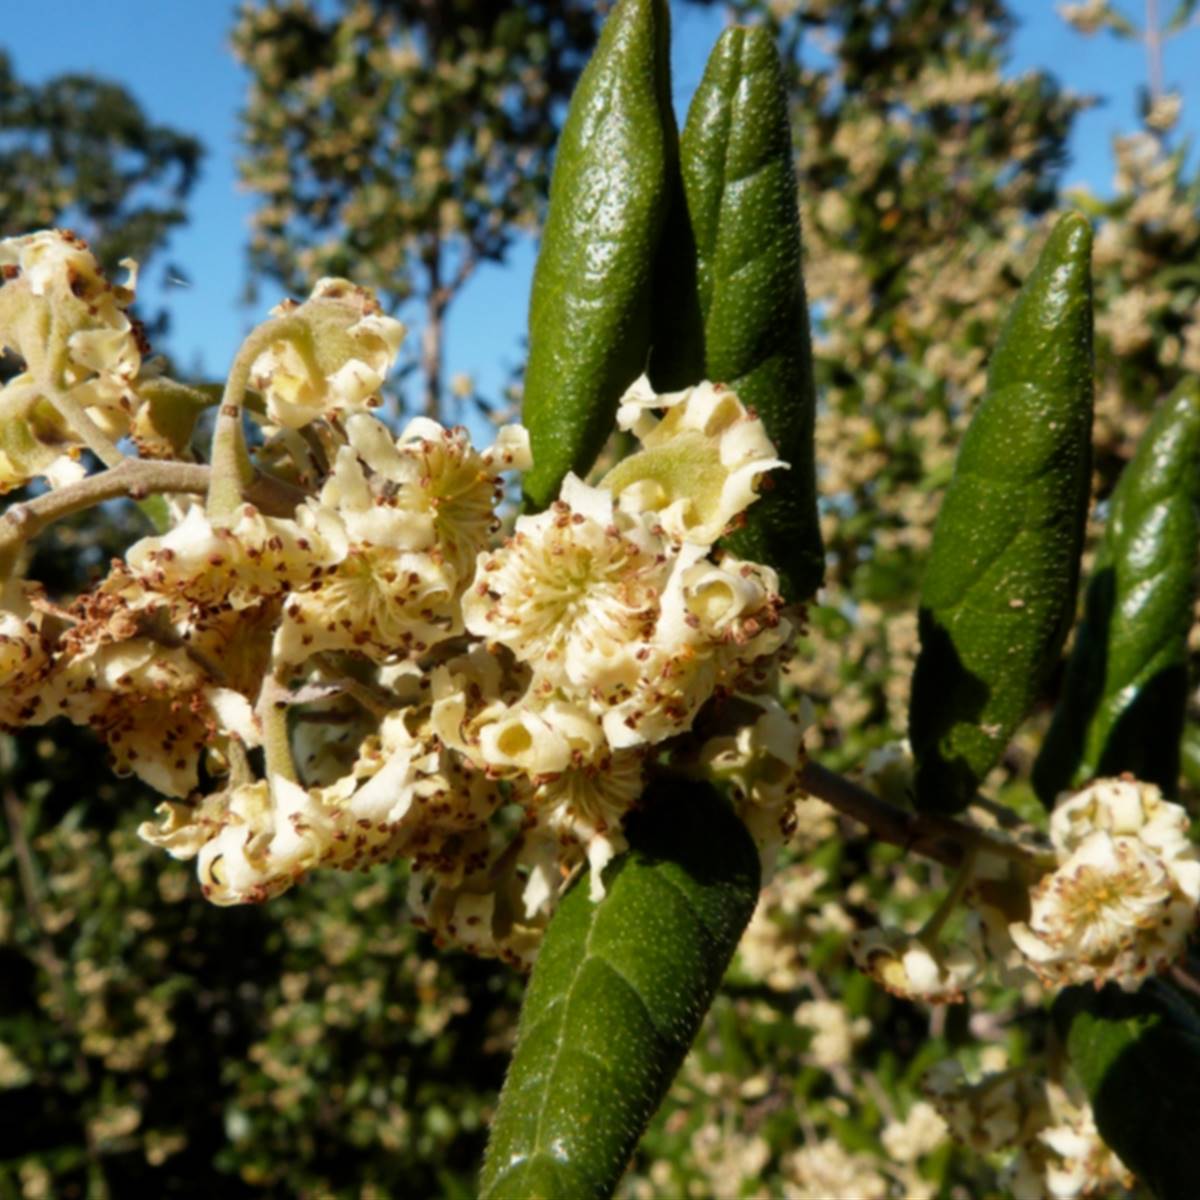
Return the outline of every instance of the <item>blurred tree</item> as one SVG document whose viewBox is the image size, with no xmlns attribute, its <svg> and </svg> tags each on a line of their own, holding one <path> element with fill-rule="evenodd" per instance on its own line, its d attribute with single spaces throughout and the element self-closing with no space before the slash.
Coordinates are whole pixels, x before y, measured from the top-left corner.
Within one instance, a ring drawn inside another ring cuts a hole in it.
<svg viewBox="0 0 1200 1200">
<path fill-rule="evenodd" d="M 122 85 L 86 75 L 66 74 L 36 86 L 19 81 L 9 55 L 0 53 L 0 237 L 53 226 L 68 226 L 87 239 L 108 272 L 114 272 L 120 259 L 129 256 L 143 263 L 163 247 L 171 231 L 186 220 L 184 201 L 196 180 L 203 151 L 197 139 L 150 120 L 133 97 Z"/>
<path fill-rule="evenodd" d="M 252 73 L 244 117 L 242 179 L 264 200 L 255 216 L 251 252 L 252 267 L 301 294 L 321 275 L 346 275 L 377 289 L 390 310 L 412 299 L 422 307 L 419 367 L 426 413 L 437 416 L 443 397 L 443 335 L 446 310 L 481 262 L 501 260 L 518 231 L 536 229 L 545 203 L 551 153 L 561 112 L 595 38 L 599 5 L 582 0 L 530 0 L 501 6 L 481 0 L 343 0 L 334 6 L 310 0 L 267 0 L 243 5 L 234 31 L 234 50 Z"/>
</svg>

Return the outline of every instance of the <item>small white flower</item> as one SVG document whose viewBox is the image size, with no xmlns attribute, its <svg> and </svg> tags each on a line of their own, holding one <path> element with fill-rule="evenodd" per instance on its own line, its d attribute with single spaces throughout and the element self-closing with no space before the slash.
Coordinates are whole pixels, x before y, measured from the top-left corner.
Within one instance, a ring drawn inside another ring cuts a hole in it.
<svg viewBox="0 0 1200 1200">
<path fill-rule="evenodd" d="M 289 300 L 272 311 L 275 316 L 289 315 L 304 323 L 305 334 L 280 338 L 257 358 L 251 370 L 251 382 L 264 396 L 270 421 L 275 425 L 296 430 L 325 415 L 364 411 L 379 404 L 378 392 L 394 362 L 405 333 L 404 324 L 383 314 L 373 293 L 342 279 L 319 279 L 308 300 L 299 306 Z"/>
<path fill-rule="evenodd" d="M 77 724 L 87 724 L 108 744 L 114 770 L 122 774 L 134 774 L 166 796 L 186 796 L 197 787 L 199 761 L 206 750 L 232 735 L 251 746 L 258 744 L 258 734 L 247 699 L 232 689 L 217 686 L 205 668 L 182 646 L 168 647 L 147 638 L 133 638 L 113 643 L 77 644 L 73 632 L 55 665 L 50 701 L 37 716 L 40 721 L 61 714 Z"/>
<path fill-rule="evenodd" d="M 799 1005 L 793 1013 L 793 1019 L 799 1024 L 807 1027 L 813 1034 L 808 1053 L 817 1066 L 827 1070 L 849 1064 L 855 1047 L 867 1037 L 871 1029 L 870 1020 L 861 1016 L 852 1019 L 845 1004 L 831 1000 L 812 1000 Z"/>
<path fill-rule="evenodd" d="M 214 526 L 201 505 L 191 507 L 182 521 L 166 535 L 143 538 L 131 547 L 125 557 L 132 574 L 153 595 L 174 602 L 177 609 L 230 607 L 243 610 L 316 578 L 346 554 L 345 541 L 337 524 L 325 524 L 322 529 L 307 510 L 301 510 L 302 521 L 264 516 L 250 504 L 242 504 L 226 526 Z"/>
<path fill-rule="evenodd" d="M 331 650 L 356 651 L 378 661 L 409 653 L 421 653 L 455 635 L 460 629 L 453 572 L 427 553 L 399 553 L 375 546 L 356 546 L 314 582 L 289 594 L 284 602 L 283 615 L 273 647 L 279 662 L 298 663 L 316 653 Z"/>
<path fill-rule="evenodd" d="M 958 1003 L 964 1001 L 966 990 L 980 983 L 985 965 L 969 946 L 929 947 L 918 937 L 895 930 L 873 929 L 852 935 L 849 941 L 849 950 L 857 966 L 892 994 L 929 1003 Z"/>
<path fill-rule="evenodd" d="M 703 548 L 684 544 L 671 566 L 651 638 L 630 650 L 640 669 L 631 687 L 620 682 L 599 701 L 606 736 L 614 749 L 656 743 L 689 729 L 701 707 L 717 692 L 759 691 L 767 682 L 753 675 L 790 641 L 792 626 L 778 615 L 781 605 L 775 572 L 727 557 L 719 568 L 702 560 Z M 692 611 L 693 603 L 705 616 Z"/>
<path fill-rule="evenodd" d="M 42 616 L 31 606 L 30 599 L 39 595 L 39 589 L 20 580 L 10 578 L 0 589 L 0 728 L 15 728 L 31 720 L 44 700 L 44 689 L 41 684 L 50 667 L 50 653 L 41 631 Z"/>
<path fill-rule="evenodd" d="M 1084 1099 L 1073 1097 L 1061 1084 L 1046 1080 L 1044 1087 L 1046 1102 L 1043 1125 L 1021 1145 L 1019 1154 L 1003 1175 L 1015 1200 L 1075 1200 L 1079 1197 L 1101 1196 L 1115 1200 L 1133 1186 L 1135 1179 L 1100 1137 L 1091 1107 Z"/>
<path fill-rule="evenodd" d="M 333 475 L 322 491 L 321 503 L 340 512 L 353 538 L 374 544 L 435 553 L 454 571 L 457 581 L 464 587 L 474 570 L 476 558 L 499 528 L 495 510 L 502 493 L 501 474 L 530 465 L 528 434 L 521 426 L 506 426 L 498 432 L 496 444 L 482 452 L 474 450 L 464 429 L 447 430 L 427 418 L 414 418 L 397 440 L 377 419 L 359 415 L 346 422 L 350 446 L 340 451 Z"/>
<path fill-rule="evenodd" d="M 615 513 L 609 492 L 591 488 L 569 474 L 559 500 L 542 514 L 518 518 L 514 534 L 502 549 L 480 554 L 474 583 L 462 599 L 466 627 L 476 635 L 504 645 L 548 682 L 585 689 L 635 683 L 641 669 L 632 652 L 650 636 L 657 613 L 659 595 L 669 567 L 661 544 L 647 527 Z"/>
<path fill-rule="evenodd" d="M 615 466 L 602 483 L 617 496 L 621 507 L 633 512 L 653 512 L 673 538 L 705 546 L 714 543 L 736 517 L 756 498 L 756 486 L 763 473 L 788 466 L 779 459 L 761 421 L 749 414 L 735 394 L 721 384 L 704 383 L 681 392 L 654 396 L 644 376 L 631 386 L 618 410 L 618 425 L 634 431 L 644 447 Z M 649 412 L 653 408 L 666 410 L 657 423 Z"/>
<path fill-rule="evenodd" d="M 640 798 L 644 787 L 643 755 L 640 751 L 600 749 L 585 757 L 577 751 L 577 761 L 553 779 L 541 782 L 534 792 L 533 801 L 539 825 L 552 833 L 560 844 L 575 842 L 582 847 L 590 866 L 589 887 L 591 900 L 598 901 L 605 896 L 603 869 L 612 858 L 628 848 L 622 829 L 623 819 Z"/>
<path fill-rule="evenodd" d="M 891 1192 L 888 1179 L 879 1171 L 879 1160 L 864 1153 L 850 1153 L 833 1138 L 829 1137 L 807 1145 L 785 1156 L 782 1166 L 790 1185 L 786 1194 L 798 1200 L 828 1200 L 832 1197 L 852 1197 L 856 1200 L 884 1200 Z"/>
<path fill-rule="evenodd" d="M 50 390 L 68 395 L 107 436 L 116 439 L 126 435 L 139 403 L 135 388 L 145 348 L 143 334 L 126 313 L 136 287 L 136 264 L 125 260 L 130 275 L 125 286 L 110 284 L 85 242 L 64 230 L 43 231 L 0 241 L 0 265 L 5 281 L 0 290 L 0 348 L 8 347 L 25 361 L 26 370 L 8 381 L 2 390 L 0 490 L 8 490 L 43 474 L 57 487 L 78 473 L 71 464 L 82 448 L 76 435 L 66 427 L 46 396 Z"/>
<path fill-rule="evenodd" d="M 941 1146 L 947 1138 L 949 1131 L 946 1123 L 933 1105 L 922 1099 L 913 1104 L 904 1120 L 889 1122 L 881 1134 L 881 1141 L 885 1150 L 893 1161 L 904 1163 L 913 1163 Z"/>
<path fill-rule="evenodd" d="M 773 868 L 776 853 L 796 829 L 796 806 L 806 796 L 796 774 L 804 762 L 803 733 L 812 718 L 811 706 L 806 699 L 795 716 L 770 694 L 744 698 L 761 713 L 751 721 L 748 715 L 734 734 L 710 738 L 700 750 L 700 764 L 713 778 L 727 783 L 738 811 L 758 846 L 766 874 Z"/>
<path fill-rule="evenodd" d="M 411 734 L 399 715 L 382 732 L 382 753 L 371 753 L 366 773 L 356 768 L 330 786 L 308 788 L 282 777 L 240 785 L 208 798 L 192 809 L 178 803 L 161 806 L 163 826 L 142 825 L 139 835 L 179 858 L 197 858 L 197 870 L 207 899 L 221 905 L 259 902 L 284 892 L 311 870 L 320 867 L 357 871 L 405 854 L 419 864 L 430 861 L 431 844 L 438 836 L 483 828 L 502 798 L 493 786 L 476 787 L 461 780 L 426 734 Z"/>
</svg>

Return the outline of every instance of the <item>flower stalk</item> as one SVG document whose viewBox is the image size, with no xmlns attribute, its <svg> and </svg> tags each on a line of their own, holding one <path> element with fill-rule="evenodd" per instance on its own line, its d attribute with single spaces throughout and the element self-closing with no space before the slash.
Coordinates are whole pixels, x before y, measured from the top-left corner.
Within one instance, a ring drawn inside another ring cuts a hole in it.
<svg viewBox="0 0 1200 1200">
<path fill-rule="evenodd" d="M 243 403 L 252 368 L 259 357 L 276 342 L 290 339 L 302 346 L 307 332 L 303 322 L 293 317 L 281 316 L 266 322 L 253 331 L 239 349 L 228 374 L 219 409 L 212 445 L 212 468 L 206 504 L 207 513 L 214 523 L 227 523 L 243 500 L 254 479 L 254 468 L 246 448 L 242 425 Z"/>
</svg>

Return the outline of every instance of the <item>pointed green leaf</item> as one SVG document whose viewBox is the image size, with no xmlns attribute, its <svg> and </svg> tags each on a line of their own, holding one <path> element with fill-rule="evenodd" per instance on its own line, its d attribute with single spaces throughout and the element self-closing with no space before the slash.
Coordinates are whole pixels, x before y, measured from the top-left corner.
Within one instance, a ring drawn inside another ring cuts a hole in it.
<svg viewBox="0 0 1200 1200">
<path fill-rule="evenodd" d="M 1089 488 L 1092 387 L 1091 228 L 1085 219 L 1072 213 L 1058 222 L 1010 314 L 989 366 L 988 390 L 966 434 L 939 514 L 922 591 L 919 621 L 921 644 L 912 687 L 910 735 L 917 763 L 916 804 L 924 810 L 961 811 L 1001 754 L 1053 670 L 1073 613 Z"/>
<path fill-rule="evenodd" d="M 1106 531 L 1087 590 L 1084 617 L 1077 632 L 1056 714 L 1032 774 L 1040 798 L 1050 807 L 1061 790 L 1085 784 L 1091 778 L 1129 771 L 1173 796 L 1179 782 L 1181 741 L 1188 689 L 1188 637 L 1193 615 L 1195 569 L 1200 533 L 1200 385 L 1193 380 L 1159 408 L 1112 495 Z"/>
<path fill-rule="evenodd" d="M 607 20 L 598 45 L 574 92 L 557 150 L 547 221 L 534 275 L 529 318 L 529 360 L 525 380 L 522 419 L 530 433 L 534 462 L 523 481 L 527 506 L 540 510 L 555 497 L 568 470 L 584 476 L 613 428 L 616 406 L 625 389 L 645 368 L 650 342 L 651 277 L 679 152 L 669 82 L 669 21 L 666 0 L 621 0 Z"/>
<path fill-rule="evenodd" d="M 565 897 L 549 926 L 524 1002 L 517 1044 L 493 1124 L 481 1181 L 481 1200 L 586 1200 L 611 1196 L 639 1139 L 686 1054 L 757 901 L 761 875 L 757 851 L 746 830 L 721 797 L 708 785 L 673 780 L 652 787 L 628 831 L 631 850 L 606 870 L 607 897 L 594 904 L 583 879 Z"/>
<path fill-rule="evenodd" d="M 660 390 L 674 390 L 706 379 L 727 384 L 759 415 L 789 470 L 773 472 L 764 496 L 747 511 L 745 526 L 725 540 L 734 554 L 776 567 L 788 599 L 806 599 L 815 592 L 823 577 L 823 552 L 816 506 L 814 447 L 815 394 L 808 312 L 801 267 L 801 239 L 786 88 L 775 44 L 768 29 L 733 27 L 721 34 L 691 105 L 679 148 L 683 195 L 672 209 L 659 266 L 651 379 Z"/>
</svg>

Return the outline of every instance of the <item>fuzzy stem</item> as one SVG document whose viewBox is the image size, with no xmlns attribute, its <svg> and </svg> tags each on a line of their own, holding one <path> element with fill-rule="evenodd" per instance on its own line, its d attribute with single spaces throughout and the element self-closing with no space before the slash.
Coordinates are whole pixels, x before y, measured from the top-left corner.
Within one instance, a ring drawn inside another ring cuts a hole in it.
<svg viewBox="0 0 1200 1200">
<path fill-rule="evenodd" d="M 267 782 L 278 776 L 297 783 L 299 779 L 292 755 L 288 730 L 289 691 L 271 674 L 264 678 L 256 708 L 261 727 Z"/>
<path fill-rule="evenodd" d="M 12 505 L 0 518 L 0 579 L 9 572 L 21 547 L 51 524 L 72 514 L 116 498 L 129 497 L 138 500 L 154 494 L 204 493 L 209 489 L 212 472 L 207 465 L 129 458 L 123 458 L 116 466 L 72 484 L 57 488 L 28 501 Z M 271 515 L 291 515 L 304 494 L 282 481 L 257 472 L 247 490 L 247 496 L 263 511 Z"/>
<path fill-rule="evenodd" d="M 45 395 L 59 414 L 90 451 L 108 467 L 113 468 L 125 461 L 125 456 L 87 414 L 83 407 L 70 393 L 47 387 Z"/>
<path fill-rule="evenodd" d="M 253 478 L 253 470 L 245 444 L 242 429 L 242 407 L 251 369 L 256 360 L 275 342 L 303 335 L 308 330 L 304 323 L 293 316 L 282 316 L 267 322 L 252 331 L 240 348 L 231 367 L 223 393 L 212 443 L 212 472 L 206 506 L 209 517 L 215 523 L 226 523 L 236 510 Z"/>
</svg>

